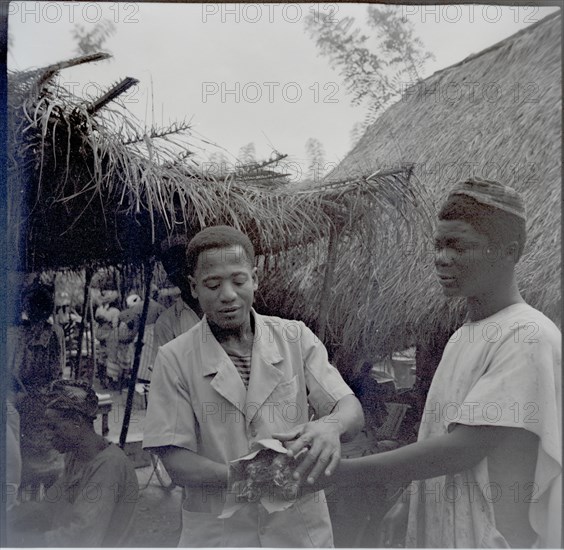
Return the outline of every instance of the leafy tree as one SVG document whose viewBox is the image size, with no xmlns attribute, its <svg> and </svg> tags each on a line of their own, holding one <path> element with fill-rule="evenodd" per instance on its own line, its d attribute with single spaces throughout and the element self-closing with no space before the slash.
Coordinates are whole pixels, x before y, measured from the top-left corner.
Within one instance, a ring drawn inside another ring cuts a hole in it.
<svg viewBox="0 0 564 550">
<path fill-rule="evenodd" d="M 71 32 L 73 37 L 77 42 L 77 46 L 75 50 L 78 55 L 85 55 L 102 51 L 104 50 L 104 43 L 116 32 L 116 28 L 112 21 L 107 19 L 102 19 L 88 31 L 83 25 L 76 24 Z"/>
<path fill-rule="evenodd" d="M 336 22 L 332 15 L 318 12 L 309 14 L 306 18 L 306 31 L 315 41 L 322 55 L 327 56 L 332 66 L 341 75 L 346 92 L 350 95 L 352 104 L 367 106 L 367 114 L 363 122 L 353 130 L 355 136 L 361 135 L 368 125 L 374 121 L 380 113 L 400 96 L 402 85 L 414 84 L 420 80 L 423 67 L 434 56 L 425 50 L 422 41 L 416 36 L 413 23 L 402 18 L 398 6 L 388 5 L 369 5 L 367 9 L 367 25 L 374 30 L 374 35 L 370 37 L 357 27 L 354 17 L 346 17 Z M 374 39 L 373 44 L 369 43 L 370 38 Z"/>
<path fill-rule="evenodd" d="M 231 171 L 232 167 L 232 163 L 230 163 L 228 158 L 223 151 L 215 151 L 210 155 L 207 163 L 204 163 L 204 170 L 206 175 L 213 177 L 220 178 L 224 177 Z"/>
<path fill-rule="evenodd" d="M 308 157 L 307 178 L 314 181 L 319 181 L 323 176 L 325 172 L 325 151 L 323 145 L 319 139 L 315 138 L 308 138 L 305 145 L 306 153 Z"/>
<path fill-rule="evenodd" d="M 251 142 L 239 148 L 238 159 L 239 163 L 243 165 L 254 163 L 256 162 L 256 156 L 255 143 Z"/>
</svg>

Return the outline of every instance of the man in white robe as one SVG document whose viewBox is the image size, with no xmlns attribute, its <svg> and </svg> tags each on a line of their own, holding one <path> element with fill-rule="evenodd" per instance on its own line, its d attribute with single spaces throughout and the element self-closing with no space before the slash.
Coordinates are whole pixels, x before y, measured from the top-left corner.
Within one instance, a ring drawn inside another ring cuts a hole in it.
<svg viewBox="0 0 564 550">
<path fill-rule="evenodd" d="M 342 460 L 336 475 L 338 482 L 349 485 L 410 482 L 382 522 L 380 546 L 437 547 L 456 548 L 561 547 L 561 446 L 561 334 L 552 321 L 523 301 L 515 279 L 515 266 L 521 256 L 525 241 L 525 209 L 521 197 L 511 188 L 492 181 L 472 179 L 456 185 L 441 208 L 435 239 L 437 274 L 445 296 L 466 298 L 468 319 L 449 340 L 430 387 L 417 442 L 389 452 L 357 459 Z"/>
</svg>

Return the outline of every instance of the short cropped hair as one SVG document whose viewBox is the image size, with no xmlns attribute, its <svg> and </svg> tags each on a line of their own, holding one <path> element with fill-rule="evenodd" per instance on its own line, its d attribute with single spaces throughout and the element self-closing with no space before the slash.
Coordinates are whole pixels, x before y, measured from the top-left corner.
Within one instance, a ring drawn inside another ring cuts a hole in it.
<svg viewBox="0 0 564 550">
<path fill-rule="evenodd" d="M 487 236 L 491 243 L 503 244 L 513 241 L 518 241 L 518 251 L 516 261 L 520 258 L 523 252 L 526 240 L 526 223 L 524 219 L 510 213 L 486 204 L 482 203 L 467 195 L 451 195 L 442 206 L 438 214 L 439 220 L 459 220 L 470 224 L 477 232 Z"/>
<path fill-rule="evenodd" d="M 186 267 L 188 275 L 193 275 L 197 266 L 199 255 L 203 252 L 208 250 L 226 248 L 237 245 L 242 247 L 251 266 L 254 266 L 255 254 L 253 244 L 245 234 L 234 228 L 229 226 L 213 226 L 204 229 L 195 235 L 188 244 L 186 251 Z"/>
</svg>

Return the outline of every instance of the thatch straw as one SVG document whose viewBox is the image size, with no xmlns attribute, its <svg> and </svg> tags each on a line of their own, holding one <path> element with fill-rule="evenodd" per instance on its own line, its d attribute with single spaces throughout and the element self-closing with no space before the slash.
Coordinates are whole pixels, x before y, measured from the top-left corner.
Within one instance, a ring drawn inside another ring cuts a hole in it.
<svg viewBox="0 0 564 550">
<path fill-rule="evenodd" d="M 191 233 L 213 223 L 226 223 L 247 231 L 261 253 L 261 284 L 257 298 L 258 310 L 303 320 L 315 328 L 322 299 L 329 299 L 326 342 L 341 359 L 341 367 L 351 365 L 358 356 L 380 355 L 428 338 L 436 328 L 458 324 L 463 311 L 460 303 L 445 303 L 434 280 L 430 219 L 451 184 L 469 173 L 496 177 L 487 168 L 499 167 L 498 178 L 523 192 L 529 212 L 529 241 L 517 274 L 528 301 L 560 322 L 559 258 L 560 198 L 560 17 L 550 17 L 489 49 L 435 75 L 410 90 L 374 124 L 324 185 L 313 189 L 278 185 L 283 176 L 262 166 L 250 177 L 239 172 L 220 180 L 202 172 L 190 152 L 202 147 L 185 122 L 166 128 L 145 129 L 115 101 L 91 115 L 88 106 L 55 84 L 53 69 L 10 76 L 10 229 L 14 243 L 21 217 L 29 222 L 16 255 L 25 249 L 27 269 L 83 265 L 87 262 L 117 263 L 140 260 L 153 252 L 153 244 L 169 233 Z M 338 229 L 337 258 L 330 297 L 321 297 L 330 225 Z"/>
<path fill-rule="evenodd" d="M 432 198 L 434 212 L 454 182 L 472 174 L 496 178 L 516 188 L 523 194 L 528 212 L 528 241 L 525 254 L 518 266 L 518 278 L 526 300 L 560 324 L 560 242 L 561 76 L 560 15 L 556 14 L 451 67 L 436 73 L 419 85 L 411 88 L 371 126 L 353 150 L 327 179 L 338 180 L 384 169 L 390 165 L 412 163 L 415 176 Z M 357 302 L 337 304 L 339 293 L 332 309 L 333 318 L 338 319 L 352 308 L 357 308 L 362 321 L 350 324 L 342 342 L 359 341 L 358 325 L 371 351 L 399 349 L 411 333 L 413 340 L 427 339 L 437 326 L 454 325 L 461 320 L 461 303 L 446 303 L 434 278 L 432 234 L 423 227 L 412 227 L 413 232 L 421 235 L 424 245 L 415 247 L 405 233 L 404 241 L 372 251 L 379 259 L 371 263 L 358 244 L 344 251 L 346 259 L 342 267 L 353 261 L 358 261 L 359 277 L 366 277 L 371 267 L 371 292 L 359 293 Z M 315 289 L 305 292 L 306 300 L 315 295 Z"/>
<path fill-rule="evenodd" d="M 394 259 L 387 254 L 389 246 L 400 244 L 407 234 L 415 246 L 421 245 L 421 234 L 411 228 L 429 227 L 429 201 L 408 165 L 361 177 L 347 178 L 312 189 L 282 185 L 283 176 L 270 161 L 240 170 L 219 179 L 202 172 L 190 152 L 201 145 L 184 122 L 165 128 L 143 128 L 119 103 L 112 91 L 103 96 L 99 109 L 92 109 L 92 104 L 72 96 L 55 82 L 52 68 L 48 80 L 43 79 L 44 72 L 13 76 L 10 100 L 11 145 L 10 186 L 10 239 L 16 243 L 18 231 L 22 237 L 11 261 L 17 265 L 17 254 L 24 252 L 24 268 L 32 270 L 102 264 L 138 264 L 154 253 L 154 244 L 174 233 L 192 234 L 205 226 L 222 223 L 237 227 L 249 234 L 262 258 L 262 295 L 257 297 L 260 310 L 300 318 L 316 325 L 322 299 L 329 298 L 328 340 L 355 345 L 355 340 L 342 340 L 340 336 L 352 331 L 359 339 L 365 338 L 366 313 L 374 296 L 370 288 L 380 284 L 375 266 L 393 267 Z M 339 235 L 338 250 L 345 261 L 335 267 L 335 283 L 329 297 L 320 296 L 316 278 L 325 276 L 327 238 L 332 226 Z M 411 277 L 409 268 L 401 276 Z M 313 257 L 316 267 L 307 262 Z"/>
</svg>

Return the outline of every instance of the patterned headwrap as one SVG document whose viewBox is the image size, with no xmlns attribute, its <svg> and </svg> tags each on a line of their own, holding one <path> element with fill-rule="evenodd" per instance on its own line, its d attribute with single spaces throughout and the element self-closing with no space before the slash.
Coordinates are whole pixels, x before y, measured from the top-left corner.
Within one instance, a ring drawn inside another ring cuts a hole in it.
<svg viewBox="0 0 564 550">
<path fill-rule="evenodd" d="M 477 177 L 473 177 L 469 179 L 456 184 L 449 194 L 447 201 L 454 195 L 466 195 L 471 197 L 480 203 L 493 207 L 511 214 L 526 221 L 526 213 L 524 203 L 520 194 L 512 188 L 495 181 L 482 179 Z"/>
<path fill-rule="evenodd" d="M 73 380 L 58 380 L 52 383 L 51 390 L 51 399 L 45 408 L 61 411 L 74 411 L 92 420 L 96 419 L 98 408 L 98 398 L 95 392 L 89 383 L 83 381 Z"/>
</svg>

